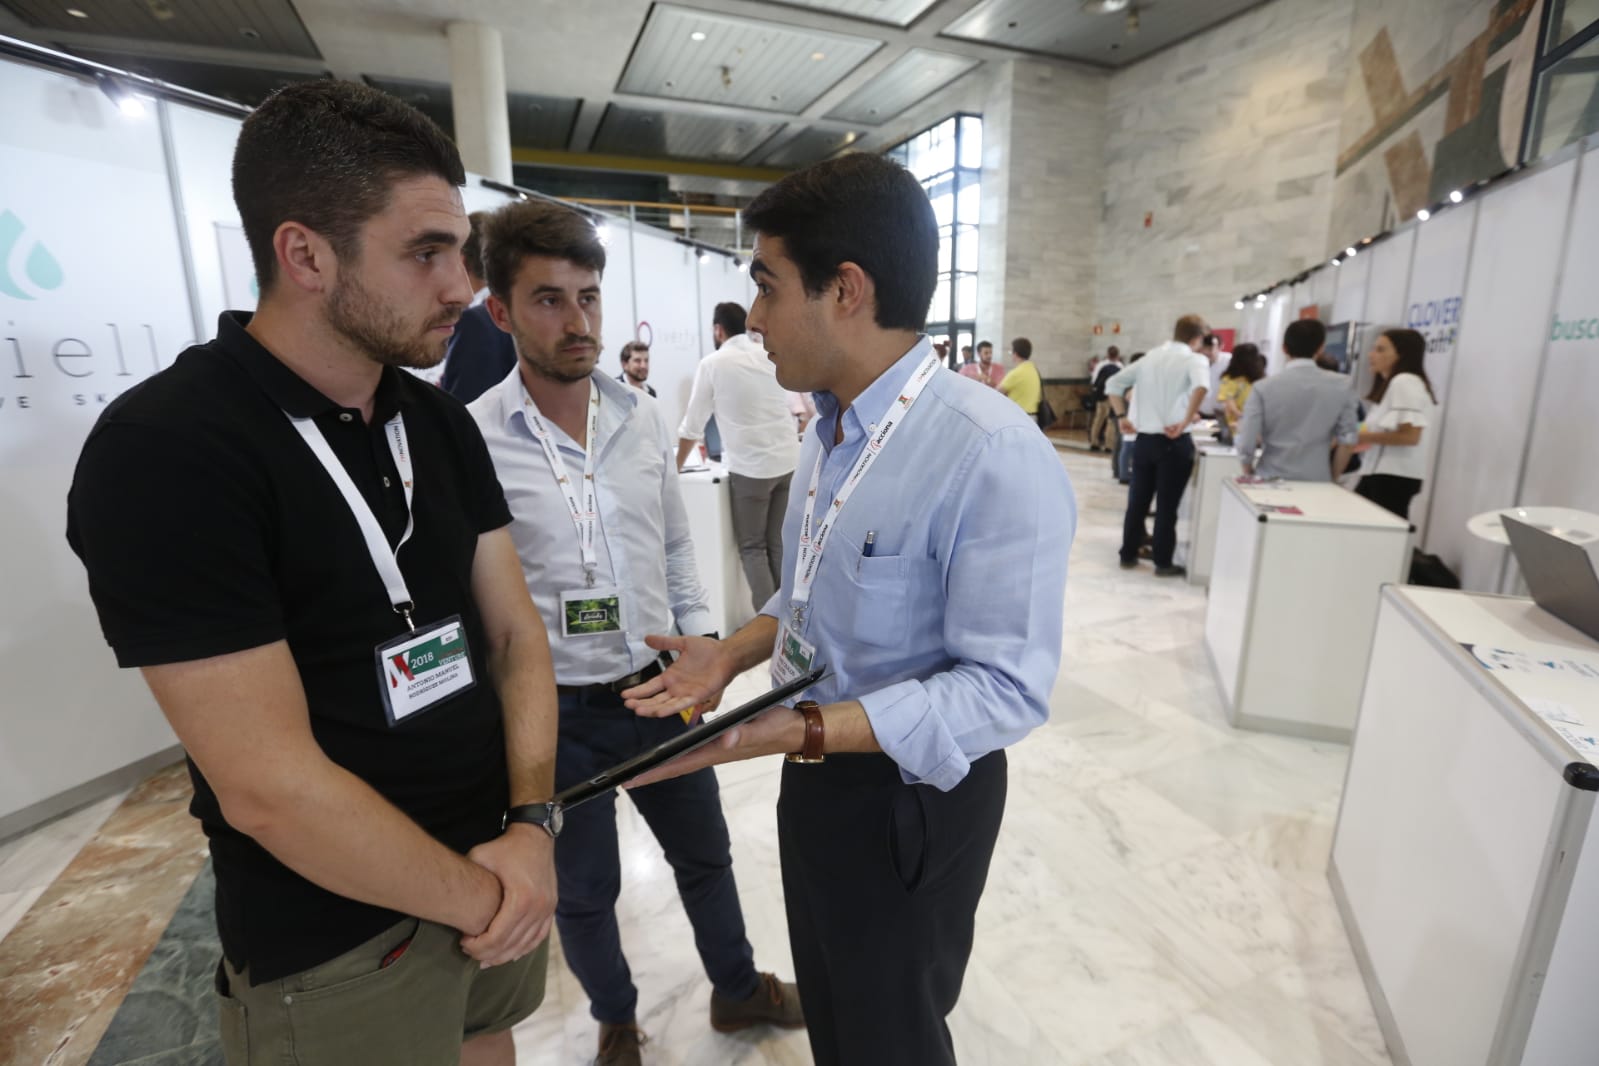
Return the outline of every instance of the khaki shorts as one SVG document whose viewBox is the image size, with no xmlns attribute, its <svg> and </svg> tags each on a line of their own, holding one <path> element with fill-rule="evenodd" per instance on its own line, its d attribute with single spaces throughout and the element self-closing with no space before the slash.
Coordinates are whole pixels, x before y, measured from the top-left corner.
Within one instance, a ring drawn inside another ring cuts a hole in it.
<svg viewBox="0 0 1599 1066">
<path fill-rule="evenodd" d="M 522 960 L 485 970 L 459 950 L 459 932 L 430 922 L 409 918 L 363 944 L 323 964 L 284 979 L 250 986 L 247 978 L 224 960 L 218 968 L 221 1042 L 228 1066 L 351 1066 L 368 1063 L 390 1066 L 452 1066 L 458 1062 L 463 1041 L 510 1028 L 533 1013 L 544 997 L 548 941 Z M 386 968 L 382 960 L 410 938 L 410 946 Z"/>
</svg>

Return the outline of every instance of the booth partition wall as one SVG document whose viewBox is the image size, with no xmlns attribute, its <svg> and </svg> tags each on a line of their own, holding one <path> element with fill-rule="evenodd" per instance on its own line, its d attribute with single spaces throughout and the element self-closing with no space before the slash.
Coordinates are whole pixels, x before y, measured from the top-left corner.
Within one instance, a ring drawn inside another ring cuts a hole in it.
<svg viewBox="0 0 1599 1066">
<path fill-rule="evenodd" d="M 938 282 L 929 311 L 927 332 L 934 340 L 950 340 L 950 366 L 958 365 L 960 347 L 974 344 L 977 292 L 979 203 L 981 194 L 982 118 L 969 114 L 955 114 L 886 151 L 886 155 L 904 165 L 921 183 L 929 196 L 939 228 Z"/>
</svg>

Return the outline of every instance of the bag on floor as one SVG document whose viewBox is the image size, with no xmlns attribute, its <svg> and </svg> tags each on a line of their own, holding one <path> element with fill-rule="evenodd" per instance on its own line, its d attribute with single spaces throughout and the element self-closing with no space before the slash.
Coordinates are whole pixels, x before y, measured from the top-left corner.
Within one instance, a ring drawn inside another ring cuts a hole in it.
<svg viewBox="0 0 1599 1066">
<path fill-rule="evenodd" d="M 1408 583 L 1412 585 L 1450 589 L 1461 589 L 1461 584 L 1458 578 L 1437 555 L 1425 553 L 1416 548 L 1413 552 L 1409 574 Z"/>
</svg>

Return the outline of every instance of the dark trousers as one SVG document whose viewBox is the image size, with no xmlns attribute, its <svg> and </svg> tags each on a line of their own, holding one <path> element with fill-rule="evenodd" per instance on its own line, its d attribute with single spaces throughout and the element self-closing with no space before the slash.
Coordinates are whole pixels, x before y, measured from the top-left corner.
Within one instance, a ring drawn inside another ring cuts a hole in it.
<svg viewBox="0 0 1599 1066">
<path fill-rule="evenodd" d="M 1369 474 L 1362 476 L 1356 488 L 1357 494 L 1373 502 L 1399 517 L 1408 520 L 1410 504 L 1421 488 L 1422 483 L 1419 479 L 1383 474 Z"/>
<path fill-rule="evenodd" d="M 999 750 L 976 761 L 961 784 L 945 794 L 930 786 L 903 784 L 896 765 L 883 755 L 830 755 L 822 765 L 785 764 L 778 810 L 779 840 L 790 942 L 816 1066 L 953 1066 L 956 1060 L 945 1019 L 958 999 L 973 940 L 975 912 L 984 887 L 1006 800 L 1006 754 Z"/>
<path fill-rule="evenodd" d="M 1139 433 L 1134 441 L 1131 482 L 1120 557 L 1124 561 L 1135 561 L 1145 536 L 1145 519 L 1152 501 L 1156 507 L 1152 551 L 1153 561 L 1158 568 L 1172 566 L 1176 542 L 1176 527 L 1179 505 L 1195 462 L 1195 448 L 1189 435 L 1185 433 L 1173 440 L 1162 434 Z"/>
<path fill-rule="evenodd" d="M 716 991 L 735 1000 L 752 996 L 759 984 L 733 875 L 729 835 L 720 804 L 718 783 L 713 770 L 708 769 L 629 791 L 630 798 L 662 848 L 674 874 L 705 971 Z M 591 1000 L 591 1013 L 599 1022 L 620 1023 L 634 1019 L 638 996 L 622 949 L 615 911 L 621 880 L 614 791 L 569 811 L 555 850 L 559 897 L 555 916 L 567 962 Z M 685 729 L 677 716 L 660 719 L 639 718 L 612 695 L 591 689 L 575 695 L 561 694 L 556 776 L 557 789 L 565 789 Z"/>
</svg>

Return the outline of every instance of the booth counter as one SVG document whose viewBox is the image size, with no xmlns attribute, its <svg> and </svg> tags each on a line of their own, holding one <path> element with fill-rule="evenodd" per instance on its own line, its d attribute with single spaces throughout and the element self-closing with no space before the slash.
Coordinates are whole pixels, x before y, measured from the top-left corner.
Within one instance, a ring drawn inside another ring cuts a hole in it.
<svg viewBox="0 0 1599 1066">
<path fill-rule="evenodd" d="M 1336 484 L 1308 482 L 1245 482 L 1223 480 L 1205 627 L 1206 644 L 1232 725 L 1344 743 L 1352 733 L 1380 587 L 1403 579 L 1409 562 L 1410 524 Z"/>
<path fill-rule="evenodd" d="M 709 469 L 685 471 L 679 475 L 680 488 L 694 542 L 696 566 L 718 631 L 724 638 L 754 618 L 755 612 L 751 603 L 751 592 L 743 572 L 736 539 L 732 527 L 731 487 L 726 469 L 719 464 L 711 464 Z"/>
<path fill-rule="evenodd" d="M 1190 583 L 1208 586 L 1214 552 L 1224 482 L 1241 475 L 1242 467 L 1234 447 L 1217 443 L 1201 443 L 1196 440 L 1197 450 L 1195 481 L 1189 518 L 1187 576 Z"/>
<path fill-rule="evenodd" d="M 1394 1061 L 1418 1066 L 1586 1066 L 1599 1060 L 1599 1012 L 1593 1009 L 1592 974 L 1599 947 L 1599 824 L 1593 817 L 1599 744 L 1599 644 L 1523 599 L 1412 587 L 1384 589 L 1331 856 L 1329 877 Z"/>
</svg>

